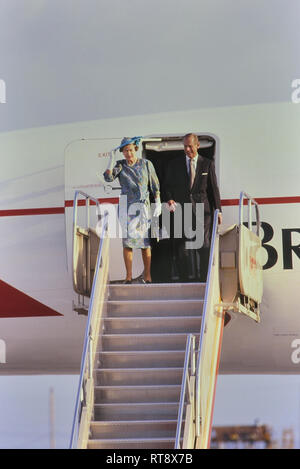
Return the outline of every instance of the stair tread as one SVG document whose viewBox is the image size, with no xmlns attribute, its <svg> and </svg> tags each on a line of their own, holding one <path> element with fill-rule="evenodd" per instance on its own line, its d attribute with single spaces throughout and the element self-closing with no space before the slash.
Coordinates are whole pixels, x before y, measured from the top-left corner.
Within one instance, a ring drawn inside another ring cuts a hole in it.
<svg viewBox="0 0 300 469">
<path fill-rule="evenodd" d="M 95 449 L 112 449 L 117 450 L 130 449 L 131 451 L 135 449 L 141 450 L 142 449 L 151 449 L 155 450 L 160 449 L 162 450 L 167 449 L 174 449 L 175 441 L 175 437 L 171 439 L 166 438 L 150 439 L 132 439 L 100 440 L 88 440 L 88 448 L 92 450 Z"/>
<path fill-rule="evenodd" d="M 114 438 L 116 439 L 111 438 L 107 439 L 103 438 L 95 439 L 97 438 L 89 439 L 89 442 L 105 441 L 106 443 L 109 442 L 115 442 L 120 441 L 120 442 L 145 441 L 145 442 L 150 441 L 173 441 L 175 440 L 175 436 L 173 437 L 159 437 L 157 438 L 153 437 L 145 438 L 147 437 L 136 438 L 138 437 L 128 438 Z"/>
<path fill-rule="evenodd" d="M 148 321 L 154 320 L 156 321 L 161 320 L 159 321 L 173 320 L 177 321 L 181 319 L 185 321 L 189 319 L 194 320 L 195 320 L 199 319 L 202 315 L 197 316 L 193 315 L 195 316 L 142 316 L 138 317 L 136 316 L 116 317 L 106 317 L 105 316 L 104 321 L 115 321 L 113 322 L 122 321 L 130 321 L 134 320 L 135 321 L 139 320 Z"/>
<path fill-rule="evenodd" d="M 167 388 L 180 388 L 182 384 L 168 384 L 148 385 L 143 385 L 136 384 L 132 385 L 95 385 L 94 387 L 95 391 L 97 389 L 106 389 L 110 388 L 115 389 L 130 389 L 134 388 L 152 390 L 150 389 Z"/>
<path fill-rule="evenodd" d="M 178 418 L 179 404 L 179 399 L 170 396 L 170 401 L 162 400 L 164 401 L 159 400 L 147 402 L 121 402 L 117 403 L 107 402 L 94 403 L 93 407 L 94 409 L 94 420 L 102 422 L 103 421 L 114 421 L 118 422 L 123 421 L 133 421 L 140 420 L 142 416 L 144 421 L 151 421 L 164 418 L 165 419 L 170 419 L 174 420 Z"/>
<path fill-rule="evenodd" d="M 98 406 L 143 406 L 147 405 L 151 406 L 166 405 L 178 406 L 180 402 L 176 401 L 177 402 L 171 401 L 169 402 L 161 401 L 149 402 L 125 403 L 96 403 L 93 405 Z"/>
<path fill-rule="evenodd" d="M 124 373 L 133 372 L 138 372 L 136 373 L 143 372 L 151 373 L 151 371 L 169 371 L 171 370 L 172 372 L 177 371 L 181 371 L 183 370 L 183 366 L 181 367 L 171 367 L 173 368 L 167 367 L 163 367 L 143 368 L 139 367 L 135 368 L 127 367 L 129 368 L 97 368 L 96 367 L 95 372 L 112 372 L 116 373 L 120 372 Z"/>
<path fill-rule="evenodd" d="M 190 332 L 143 332 L 139 333 L 138 337 L 151 337 L 155 336 L 160 338 L 165 336 L 166 337 L 185 336 L 192 333 Z M 126 337 L 137 337 L 136 333 L 130 332 L 127 334 L 121 334 L 115 333 L 117 334 L 106 333 L 106 331 L 103 335 L 103 337 L 113 337 L 115 338 L 119 336 L 123 338 Z M 193 332 L 192 334 L 199 337 L 200 333 L 198 332 Z"/>
<path fill-rule="evenodd" d="M 186 283 L 182 284 L 176 283 L 178 284 L 155 284 L 147 285 L 137 284 L 127 285 L 117 284 L 109 286 L 109 295 L 108 300 L 130 300 L 134 301 L 139 299 L 144 300 L 171 300 L 187 298 L 188 299 L 199 299 L 205 297 L 205 283 Z"/>
<path fill-rule="evenodd" d="M 115 420 L 109 421 L 99 421 L 93 420 L 92 419 L 91 424 L 96 425 L 115 425 L 117 426 L 122 425 L 126 426 L 128 424 L 144 424 L 148 425 L 159 424 L 173 423 L 177 423 L 177 419 L 167 419 L 157 420 L 153 419 L 155 420 L 134 420 L 114 421 Z"/>
<path fill-rule="evenodd" d="M 142 354 L 146 355 L 155 354 L 172 354 L 185 352 L 185 349 L 178 350 L 174 349 L 176 350 L 145 350 L 147 351 L 142 350 L 138 350 L 134 351 L 135 350 L 122 351 L 122 356 L 127 355 L 133 355 L 137 354 L 142 355 Z M 115 350 L 109 351 L 102 351 L 102 350 L 95 353 L 107 355 L 110 354 L 120 355 L 120 351 L 119 350 L 113 351 Z"/>
<path fill-rule="evenodd" d="M 163 303 L 169 303 L 171 302 L 176 303 L 180 303 L 184 304 L 187 303 L 204 302 L 204 298 L 196 298 L 176 299 L 171 298 L 169 299 L 144 299 L 146 300 L 138 299 L 119 299 L 117 300 L 113 299 L 109 299 L 108 298 L 107 303 L 111 304 L 112 303 L 122 304 L 127 303 L 139 303 L 143 304 L 148 303 L 158 303 L 156 304 Z"/>
<path fill-rule="evenodd" d="M 155 369 L 153 364 L 147 369 L 143 363 L 142 368 L 138 362 L 137 364 L 137 368 L 129 367 L 126 364 L 126 368 L 99 368 L 95 369 L 96 382 L 98 386 L 138 386 L 143 385 L 145 386 L 150 385 L 181 384 L 183 373 L 183 363 L 181 367 L 167 367 L 163 368 L 159 365 Z"/>
<path fill-rule="evenodd" d="M 200 285 L 204 285 L 207 283 L 203 282 L 183 282 L 185 283 L 180 282 L 174 283 L 176 282 L 172 283 L 153 283 L 149 284 L 137 283 L 128 284 L 118 283 L 110 283 L 109 285 L 109 289 L 122 287 L 123 288 L 129 288 L 136 287 L 147 288 L 147 289 L 155 287 L 164 287 L 177 288 L 183 286 L 189 286 L 194 285 L 192 286 Z"/>
</svg>

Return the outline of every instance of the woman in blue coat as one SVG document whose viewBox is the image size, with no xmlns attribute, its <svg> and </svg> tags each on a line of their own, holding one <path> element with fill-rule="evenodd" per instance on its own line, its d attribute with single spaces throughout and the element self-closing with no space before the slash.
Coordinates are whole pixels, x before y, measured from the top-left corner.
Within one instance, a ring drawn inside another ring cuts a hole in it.
<svg viewBox="0 0 300 469">
<path fill-rule="evenodd" d="M 138 150 L 139 138 L 123 138 L 119 149 L 125 158 L 117 161 L 112 169 L 108 168 L 104 173 L 104 178 L 107 182 L 111 182 L 118 177 L 121 187 L 121 196 L 127 196 L 127 203 L 119 205 L 119 215 L 120 221 L 123 231 L 123 254 L 126 271 L 126 276 L 125 283 L 129 284 L 132 283 L 132 269 L 133 249 L 141 249 L 144 266 L 144 281 L 151 284 L 151 252 L 150 235 L 151 209 L 149 197 L 151 191 L 155 201 L 155 206 L 153 217 L 158 217 L 161 212 L 160 191 L 159 182 L 153 164 L 148 160 L 142 158 L 138 158 L 136 151 Z"/>
</svg>

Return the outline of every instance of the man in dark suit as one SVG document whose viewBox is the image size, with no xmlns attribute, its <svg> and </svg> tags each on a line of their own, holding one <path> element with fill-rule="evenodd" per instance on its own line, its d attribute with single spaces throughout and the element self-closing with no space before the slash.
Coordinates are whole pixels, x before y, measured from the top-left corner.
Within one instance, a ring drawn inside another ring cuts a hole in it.
<svg viewBox="0 0 300 469">
<path fill-rule="evenodd" d="M 203 247 L 199 250 L 200 258 L 200 281 L 205 283 L 207 274 L 211 236 L 212 232 L 213 216 L 215 209 L 221 210 L 220 194 L 215 173 L 215 166 L 213 161 L 198 154 L 198 150 L 200 145 L 197 135 L 191 133 L 186 135 L 183 140 L 184 146 L 184 153 L 180 157 L 175 159 L 171 162 L 167 171 L 165 183 L 165 190 L 167 201 L 170 211 L 176 211 L 176 204 L 180 203 L 184 214 L 184 203 L 193 204 L 194 209 L 197 203 L 204 203 L 204 240 Z M 189 269 L 187 253 L 185 247 L 186 238 L 183 232 L 183 237 L 179 239 L 173 238 L 174 251 L 179 276 L 181 281 L 188 281 L 188 271 Z M 193 229 L 197 222 L 196 213 L 193 209 Z M 222 224 L 222 215 L 220 211 L 218 221 Z"/>
</svg>

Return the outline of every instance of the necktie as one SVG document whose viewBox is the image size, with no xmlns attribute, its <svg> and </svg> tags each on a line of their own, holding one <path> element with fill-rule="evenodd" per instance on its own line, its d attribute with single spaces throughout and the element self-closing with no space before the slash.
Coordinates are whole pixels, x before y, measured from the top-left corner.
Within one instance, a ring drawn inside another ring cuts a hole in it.
<svg viewBox="0 0 300 469">
<path fill-rule="evenodd" d="M 190 188 L 192 188 L 195 176 L 195 165 L 193 159 L 191 158 L 189 162 L 190 162 Z"/>
</svg>

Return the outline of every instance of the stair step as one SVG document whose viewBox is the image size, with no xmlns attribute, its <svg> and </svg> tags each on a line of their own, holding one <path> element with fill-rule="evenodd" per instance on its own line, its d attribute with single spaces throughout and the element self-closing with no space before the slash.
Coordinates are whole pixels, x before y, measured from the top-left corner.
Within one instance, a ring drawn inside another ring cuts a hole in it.
<svg viewBox="0 0 300 469">
<path fill-rule="evenodd" d="M 175 442 L 175 438 L 138 438 L 136 439 L 123 439 L 101 440 L 88 440 L 88 449 L 174 449 Z"/>
<path fill-rule="evenodd" d="M 150 384 L 155 385 L 170 384 L 181 384 L 182 380 L 183 368 L 180 367 L 176 368 L 147 368 L 103 369 L 96 369 L 96 381 L 97 385 L 143 385 Z"/>
<path fill-rule="evenodd" d="M 100 342 L 104 351 L 133 351 L 168 350 L 185 350 L 188 333 L 175 333 L 171 334 L 165 333 L 158 333 L 154 334 L 104 334 L 101 338 Z M 199 332 L 195 333 L 196 339 L 196 345 L 198 347 L 200 327 Z"/>
<path fill-rule="evenodd" d="M 161 316 L 197 316 L 201 317 L 202 314 L 204 299 L 190 299 L 180 300 L 142 300 L 130 301 L 126 300 L 107 301 L 107 316 L 111 317 L 130 316 L 128 317 Z"/>
<path fill-rule="evenodd" d="M 139 318 L 141 317 L 113 318 L 105 318 L 104 321 L 105 333 L 137 333 L 166 332 L 170 333 L 187 332 L 187 333 L 200 332 L 201 320 L 199 317 L 180 317 L 166 316 L 168 317 L 147 317 Z"/>
<path fill-rule="evenodd" d="M 95 403 L 118 403 L 159 402 L 174 402 L 179 401 L 181 386 L 179 385 L 167 385 L 157 386 L 150 385 L 144 386 L 140 385 L 138 386 L 95 386 L 94 392 L 95 398 Z"/>
<path fill-rule="evenodd" d="M 183 367 L 184 361 L 185 350 L 170 350 L 162 351 L 125 351 L 121 353 L 117 351 L 101 352 L 98 353 L 99 368 L 137 368 L 145 367 L 149 368 L 158 367 Z"/>
<path fill-rule="evenodd" d="M 91 439 L 102 439 L 127 438 L 175 438 L 177 425 L 177 420 L 149 420 L 147 421 L 123 421 L 119 422 L 113 421 L 99 422 L 91 421 Z"/>
<path fill-rule="evenodd" d="M 109 421 L 146 420 L 159 420 L 163 419 L 170 420 L 177 420 L 179 403 L 178 402 L 133 403 L 108 403 L 94 404 L 94 421 Z"/>
<path fill-rule="evenodd" d="M 180 300 L 185 299 L 204 299 L 206 283 L 179 283 L 173 284 L 167 283 L 165 284 L 155 284 L 145 285 L 141 284 L 123 285 L 109 285 L 109 300 L 151 300 L 160 299 L 164 300 L 173 299 L 171 300 L 178 299 Z"/>
</svg>

